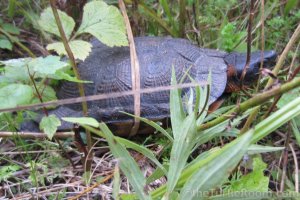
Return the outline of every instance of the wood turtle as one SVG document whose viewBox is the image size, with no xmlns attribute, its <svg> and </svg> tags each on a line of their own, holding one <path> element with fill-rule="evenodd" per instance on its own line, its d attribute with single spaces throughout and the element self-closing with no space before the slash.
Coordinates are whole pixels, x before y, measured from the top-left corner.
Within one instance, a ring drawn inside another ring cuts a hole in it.
<svg viewBox="0 0 300 200">
<path fill-rule="evenodd" d="M 176 75 L 178 80 L 185 78 L 184 82 L 190 82 L 190 77 L 197 81 L 206 81 L 211 70 L 211 91 L 209 99 L 209 104 L 213 103 L 225 92 L 230 92 L 236 88 L 235 85 L 239 85 L 239 78 L 246 62 L 246 53 L 227 53 L 222 51 L 209 49 L 199 48 L 187 40 L 168 37 L 139 37 L 135 39 L 136 49 L 140 65 L 140 82 L 141 88 L 151 88 L 159 86 L 170 86 L 172 66 L 174 66 Z M 86 96 L 96 94 L 118 92 L 131 90 L 131 76 L 130 53 L 129 47 L 108 47 L 95 39 L 91 41 L 93 46 L 91 53 L 86 60 L 78 65 L 79 72 L 82 80 L 88 80 L 93 83 L 84 84 Z M 128 124 L 132 125 L 133 118 L 118 111 L 124 111 L 130 113 L 134 112 L 133 96 L 124 96 L 117 98 L 93 101 L 88 103 L 89 111 L 89 115 L 95 118 L 99 121 L 103 121 L 113 125 L 122 134 L 129 134 L 129 130 L 120 125 Z M 150 119 L 161 119 L 169 117 L 169 95 L 170 91 L 162 91 L 154 93 L 141 94 L 141 116 Z M 245 85 L 254 81 L 259 72 L 261 57 L 261 52 L 255 52 L 251 54 L 250 67 L 244 79 Z M 81 116 L 81 104 L 67 105 L 61 106 L 49 113 L 54 114 L 60 117 L 69 116 Z M 59 99 L 78 97 L 79 96 L 77 84 L 72 82 L 63 82 L 57 94 Z M 274 51 L 264 51 L 264 67 L 274 63 L 277 55 Z M 67 129 L 72 127 L 71 124 L 64 122 L 60 129 Z M 181 95 L 184 95 L 190 90 L 184 89 Z M 187 72 L 189 76 L 183 76 Z"/>
</svg>

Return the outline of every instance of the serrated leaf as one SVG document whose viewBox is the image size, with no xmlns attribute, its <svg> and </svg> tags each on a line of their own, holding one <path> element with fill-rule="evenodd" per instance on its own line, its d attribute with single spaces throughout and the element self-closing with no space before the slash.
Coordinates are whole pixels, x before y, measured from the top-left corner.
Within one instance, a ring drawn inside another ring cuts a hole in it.
<svg viewBox="0 0 300 200">
<path fill-rule="evenodd" d="M 54 115 L 51 115 L 43 117 L 40 123 L 40 129 L 44 131 L 44 132 L 50 140 L 52 139 L 57 130 L 57 127 L 61 125 L 61 121 Z"/>
<path fill-rule="evenodd" d="M 28 74 L 28 70 L 31 75 L 33 75 L 34 73 L 34 78 L 43 78 L 62 79 L 64 79 L 57 75 L 58 72 L 62 72 L 68 68 L 69 68 L 69 64 L 65 62 L 60 61 L 60 57 L 58 56 L 53 56 L 51 55 L 44 58 L 43 57 L 33 58 L 29 58 L 13 59 L 6 61 L 0 61 L 3 65 L 5 65 L 4 71 L 5 71 L 4 77 L 11 81 L 30 81 L 29 75 Z"/>
<path fill-rule="evenodd" d="M 83 61 L 85 60 L 91 51 L 92 45 L 88 42 L 81 40 L 74 40 L 70 42 L 69 41 L 69 45 L 73 54 L 75 58 L 75 59 L 79 59 Z M 67 55 L 67 53 L 62 42 L 58 42 L 54 43 L 47 45 L 47 50 L 52 50 L 56 51 L 59 55 Z"/>
<path fill-rule="evenodd" d="M 36 74 L 35 77 L 40 77 L 42 78 L 47 77 L 51 77 L 51 75 L 55 75 L 55 74 L 57 71 L 66 69 L 69 65 L 68 63 L 60 61 L 60 57 L 58 56 L 53 56 L 51 55 L 44 58 L 43 57 L 39 57 L 30 61 L 29 61 L 28 65 L 32 71 Z"/>
<path fill-rule="evenodd" d="M 1 49 L 5 49 L 12 50 L 13 45 L 12 44 L 9 40 L 4 38 L 2 40 L 0 37 L 0 47 Z"/>
<path fill-rule="evenodd" d="M 38 23 L 42 29 L 59 37 L 60 37 L 60 34 L 51 8 L 49 7 L 43 11 L 41 15 L 40 20 L 38 20 Z M 67 39 L 69 39 L 73 30 L 75 26 L 75 23 L 73 19 L 64 12 L 58 10 L 58 13 Z"/>
<path fill-rule="evenodd" d="M 63 118 L 62 119 L 62 120 L 73 123 L 78 123 L 78 124 L 91 126 L 97 128 L 99 127 L 99 122 L 93 118 L 89 117 L 80 117 L 76 118 L 72 117 L 65 117 Z"/>
<path fill-rule="evenodd" d="M 5 65 L 4 72 L 4 77 L 11 81 L 9 82 L 20 81 L 29 81 L 30 79 L 28 73 L 28 69 L 27 71 L 26 64 L 32 59 L 30 58 L 21 58 L 19 59 L 13 59 L 5 61 L 0 61 L 1 64 Z"/>
<path fill-rule="evenodd" d="M 32 100 L 33 95 L 33 91 L 31 87 L 27 85 L 19 84 L 11 84 L 0 88 L 0 107 L 1 109 L 6 108 L 10 108 L 15 107 L 19 105 L 22 105 L 30 103 L 31 98 Z"/>
<path fill-rule="evenodd" d="M 107 5 L 104 1 L 93 1 L 88 3 L 84 7 L 84 11 L 81 25 L 78 30 L 76 34 L 77 35 L 84 33 L 89 33 L 108 46 L 127 46 L 128 44 L 126 33 L 125 25 L 122 16 L 119 11 L 116 7 Z"/>
</svg>

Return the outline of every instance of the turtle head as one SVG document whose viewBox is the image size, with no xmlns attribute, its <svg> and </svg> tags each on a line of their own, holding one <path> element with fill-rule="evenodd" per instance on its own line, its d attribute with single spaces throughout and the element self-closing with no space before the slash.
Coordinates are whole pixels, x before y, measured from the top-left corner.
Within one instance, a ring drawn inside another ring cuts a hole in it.
<svg viewBox="0 0 300 200">
<path fill-rule="evenodd" d="M 233 52 L 225 56 L 224 60 L 225 62 L 228 66 L 228 78 L 232 80 L 239 81 L 240 78 L 246 63 L 247 55 L 246 53 L 241 53 Z M 262 60 L 261 55 L 261 51 L 257 51 L 259 52 L 255 52 L 251 53 L 251 57 L 248 70 L 244 78 L 244 82 L 247 86 L 248 85 L 252 82 L 258 78 L 259 71 L 261 62 Z M 270 68 L 274 66 L 276 62 L 277 54 L 275 51 L 264 51 L 263 56 L 263 68 Z"/>
</svg>

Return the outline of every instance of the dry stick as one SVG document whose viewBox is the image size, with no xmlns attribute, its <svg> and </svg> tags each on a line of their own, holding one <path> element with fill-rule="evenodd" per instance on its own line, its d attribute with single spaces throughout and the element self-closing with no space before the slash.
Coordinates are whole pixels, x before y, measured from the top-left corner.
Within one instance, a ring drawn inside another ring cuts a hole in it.
<svg viewBox="0 0 300 200">
<path fill-rule="evenodd" d="M 282 158 L 283 156 L 282 162 L 283 160 L 282 165 L 282 173 L 280 185 L 280 192 L 282 193 L 284 190 L 286 176 L 288 161 L 288 148 L 290 140 L 291 134 L 291 123 L 289 123 L 289 127 L 285 138 L 285 142 L 284 144 L 285 148 L 283 152 L 282 153 Z M 281 166 L 279 165 L 278 165 L 279 167 Z"/>
<path fill-rule="evenodd" d="M 57 26 L 61 36 L 64 47 L 70 59 L 73 71 L 76 77 L 76 78 L 80 80 L 80 76 L 78 71 L 76 63 L 75 58 L 70 47 L 68 43 L 68 39 L 66 37 L 62 24 L 60 20 L 56 6 L 56 0 L 50 0 L 50 4 L 56 21 Z M 92 145 L 92 140 L 91 135 L 89 131 L 86 131 L 87 139 L 87 143 L 88 149 L 89 151 Z M 84 98 L 85 96 L 84 88 L 82 83 L 78 83 L 78 87 L 80 96 Z M 86 101 L 83 101 L 82 104 L 83 114 L 84 116 L 88 116 L 88 109 Z M 91 167 L 92 157 L 87 157 L 88 160 L 86 168 L 89 172 L 89 170 Z"/>
<path fill-rule="evenodd" d="M 49 101 L 44 103 L 40 103 L 22 106 L 19 106 L 11 108 L 0 109 L 0 112 L 10 112 L 28 109 L 39 108 L 43 107 L 44 106 L 55 106 L 72 104 L 76 103 L 80 103 L 84 101 L 88 102 L 89 101 L 101 100 L 115 98 L 126 96 L 134 95 L 135 93 L 139 93 L 141 94 L 158 92 L 162 91 L 166 91 L 174 89 L 180 89 L 207 85 L 207 81 L 200 81 L 202 82 L 194 83 L 190 83 L 180 84 L 173 86 L 160 86 L 158 87 L 141 89 L 134 92 L 132 90 L 120 92 L 108 93 L 101 94 L 82 97 L 71 98 L 58 100 Z"/>
<path fill-rule="evenodd" d="M 99 186 L 101 184 L 107 181 L 112 178 L 114 174 L 113 173 L 107 176 L 102 180 L 99 182 L 88 188 L 78 195 L 76 195 L 76 196 L 69 199 L 70 200 L 76 200 L 83 196 L 85 194 L 91 191 L 95 188 Z"/>
<path fill-rule="evenodd" d="M 198 131 L 200 131 L 214 126 L 236 115 L 233 114 L 243 112 L 249 109 L 259 105 L 269 100 L 274 97 L 287 92 L 300 86 L 300 77 L 292 79 L 292 81 L 279 86 L 272 89 L 263 93 L 259 94 L 244 102 L 224 114 L 213 120 L 197 127 Z M 0 112 L 4 112 L 18 110 L 22 110 L 27 108 L 31 108 L 40 107 L 48 105 L 54 105 L 71 104 L 77 102 L 77 103 L 83 101 L 82 97 L 77 98 L 69 99 L 64 100 L 48 102 L 41 104 L 35 104 L 33 105 L 14 108 L 4 109 L 0 109 Z M 130 95 L 134 92 L 130 91 L 126 91 L 128 92 L 124 92 L 110 95 L 111 96 L 107 97 L 108 94 L 104 95 L 96 95 L 85 97 L 89 100 L 101 99 L 106 98 L 119 97 L 123 95 L 121 94 Z M 162 88 L 154 88 L 141 90 L 140 92 L 143 93 L 162 91 L 163 86 Z M 175 89 L 179 87 L 169 86 L 168 88 L 163 90 L 169 90 L 170 88 Z M 3 132 L 0 132 L 0 137 L 1 137 Z M 190 88 L 192 84 L 188 84 Z M 99 98 L 99 96 L 102 97 L 103 98 Z M 7 136 L 7 131 L 6 134 Z M 31 134 L 26 134 L 29 135 Z"/>
<path fill-rule="evenodd" d="M 294 44 L 296 43 L 297 39 L 300 35 L 300 23 L 299 23 L 291 38 L 286 46 L 284 50 L 280 56 L 272 72 L 276 77 L 279 71 L 282 67 L 288 53 Z M 256 117 L 260 109 L 260 106 L 259 106 L 253 110 L 248 118 L 247 122 L 246 123 L 248 127 L 248 129 Z M 274 81 L 272 77 L 270 77 L 266 86 L 265 85 L 265 89 L 266 89 L 270 88 Z M 241 130 L 241 133 L 247 131 L 247 127 L 246 127 Z"/>
<path fill-rule="evenodd" d="M 186 14 L 186 0 L 179 0 L 179 7 L 180 11 L 179 16 L 179 37 L 182 37 L 183 38 L 185 34 L 185 30 Z"/>
<path fill-rule="evenodd" d="M 129 42 L 130 50 L 131 70 L 132 85 L 132 89 L 133 91 L 140 90 L 140 69 L 139 62 L 137 56 L 134 40 L 128 16 L 126 10 L 125 4 L 124 4 L 123 0 L 119 0 L 119 6 L 123 16 L 126 26 L 127 34 Z M 135 93 L 134 96 L 134 115 L 140 117 L 141 111 L 141 105 L 140 107 L 141 102 L 140 93 Z M 137 118 L 134 119 L 134 124 L 131 130 L 129 135 L 130 137 L 136 135 L 139 128 L 140 122 L 141 121 Z"/>
<path fill-rule="evenodd" d="M 289 147 L 292 153 L 295 166 L 295 173 L 294 171 L 295 175 L 295 192 L 297 192 L 298 194 L 299 190 L 299 174 L 298 163 L 297 159 L 298 159 L 295 151 L 291 143 L 290 145 L 289 143 Z"/>
<path fill-rule="evenodd" d="M 31 138 L 38 139 L 42 139 L 47 138 L 47 135 L 45 133 L 35 132 L 0 132 L 0 138 L 8 138 L 13 137 L 17 135 L 18 137 L 23 138 L 29 139 Z M 61 139 L 69 138 L 73 138 L 74 136 L 74 132 L 56 132 L 54 136 L 54 138 Z"/>
<path fill-rule="evenodd" d="M 265 37 L 264 30 L 264 0 L 261 0 L 261 56 L 260 71 L 259 76 L 257 81 L 257 85 L 255 91 L 257 93 L 259 89 L 260 82 L 262 75 L 263 64 L 264 58 Z M 260 109 L 258 108 L 257 108 L 252 111 L 254 112 L 251 112 L 244 125 L 240 132 L 241 133 L 245 133 L 250 127 L 252 123 L 255 119 Z M 251 33 L 250 34 L 251 36 Z"/>
<path fill-rule="evenodd" d="M 250 7 L 249 18 L 248 29 L 247 46 L 247 52 L 246 63 L 242 72 L 240 79 L 241 88 L 243 87 L 243 83 L 245 75 L 246 75 L 247 71 L 249 68 L 250 61 L 251 57 L 251 48 L 252 36 L 252 32 L 251 34 L 253 20 L 254 14 L 253 9 L 254 11 L 254 0 L 251 0 Z"/>
<path fill-rule="evenodd" d="M 292 69 L 298 54 L 297 53 L 299 49 L 300 43 L 300 42 L 299 42 L 296 49 L 295 54 L 293 57 L 292 61 L 289 67 L 288 77 L 287 80 L 289 81 L 293 79 L 299 72 L 300 70 L 300 66 L 296 67 L 294 71 L 292 70 L 294 69 Z M 263 117 L 264 118 L 268 117 L 270 114 L 274 109 L 281 97 L 281 95 L 277 97 L 276 97 L 274 101 L 267 112 L 266 113 Z"/>
</svg>

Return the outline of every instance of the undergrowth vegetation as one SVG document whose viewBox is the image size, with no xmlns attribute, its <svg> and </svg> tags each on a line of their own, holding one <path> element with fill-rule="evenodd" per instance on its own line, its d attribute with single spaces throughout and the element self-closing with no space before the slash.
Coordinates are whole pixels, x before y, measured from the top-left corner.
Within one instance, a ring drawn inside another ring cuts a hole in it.
<svg viewBox="0 0 300 200">
<path fill-rule="evenodd" d="M 156 0 L 146 1 L 124 0 L 134 36 L 167 36 L 185 38 L 202 47 L 222 50 L 228 52 L 243 52 L 261 50 L 275 50 L 280 55 L 273 70 L 261 69 L 258 80 L 253 80 L 253 85 L 244 89 L 228 98 L 222 107 L 213 112 L 209 112 L 210 84 L 202 87 L 197 86 L 190 90 L 189 96 L 182 97 L 183 89 L 178 88 L 179 82 L 173 69 L 171 83 L 173 87 L 170 91 L 170 126 L 127 113 L 126 114 L 154 128 L 151 135 L 128 138 L 119 137 L 104 123 L 87 116 L 86 102 L 82 103 L 83 117 L 66 116 L 61 118 L 48 113 L 57 107 L 56 89 L 60 87 L 60 81 L 77 82 L 81 98 L 85 96 L 83 84 L 92 83 L 88 80 L 81 80 L 77 67 L 77 62 L 83 62 L 93 50 L 90 39 L 95 38 L 110 47 L 128 45 L 127 34 L 123 16 L 119 10 L 117 1 L 82 1 L 8 0 L 0 2 L 0 184 L 0 199 L 65 199 L 246 199 L 299 199 L 299 173 L 298 169 L 300 137 L 300 90 L 299 63 L 300 2 L 296 0 L 281 1 L 277 0 L 268 1 L 210 0 L 199 1 L 195 0 Z M 60 126 L 66 122 L 74 123 L 74 129 L 69 132 L 57 132 Z M 32 127 L 32 132 L 20 132 L 24 126 Z M 207 82 L 211 81 L 209 75 Z"/>
</svg>

